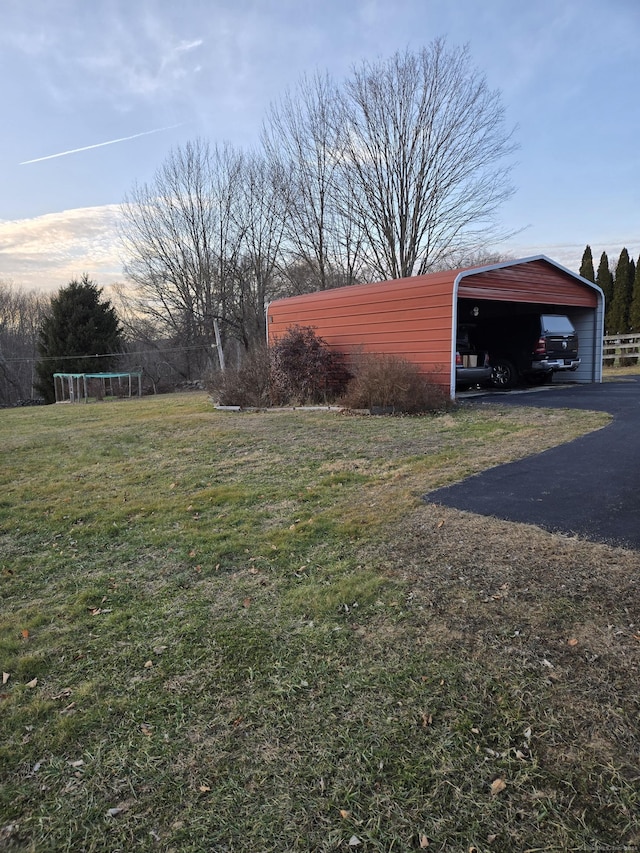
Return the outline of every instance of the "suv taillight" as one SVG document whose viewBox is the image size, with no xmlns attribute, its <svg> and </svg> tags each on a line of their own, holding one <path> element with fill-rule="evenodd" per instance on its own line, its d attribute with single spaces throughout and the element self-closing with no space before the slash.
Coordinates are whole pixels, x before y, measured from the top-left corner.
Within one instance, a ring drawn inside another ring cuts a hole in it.
<svg viewBox="0 0 640 853">
<path fill-rule="evenodd" d="M 546 343 L 544 337 L 540 337 L 537 342 L 534 349 L 534 354 L 537 355 L 542 355 L 542 356 L 546 355 Z"/>
<path fill-rule="evenodd" d="M 462 367 L 463 365 L 463 360 L 461 354 L 458 352 L 456 352 L 456 366 L 458 367 Z"/>
</svg>

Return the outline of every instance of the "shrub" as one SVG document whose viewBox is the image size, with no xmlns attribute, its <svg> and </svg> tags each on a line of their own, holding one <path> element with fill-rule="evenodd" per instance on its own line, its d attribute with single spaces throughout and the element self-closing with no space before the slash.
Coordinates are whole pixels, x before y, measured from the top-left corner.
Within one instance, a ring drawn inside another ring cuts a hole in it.
<svg viewBox="0 0 640 853">
<path fill-rule="evenodd" d="M 426 412 L 442 411 L 451 405 L 448 395 L 442 387 L 432 382 L 420 372 L 416 365 L 396 356 L 384 354 L 362 354 L 357 360 L 354 366 L 354 375 L 341 401 L 347 407 L 394 413 L 416 414 Z"/>
<path fill-rule="evenodd" d="M 219 371 L 208 377 L 205 384 L 208 391 L 216 404 L 246 407 L 267 407 L 270 403 L 270 363 L 269 352 L 265 344 L 255 346 L 246 353 L 240 366 Z"/>
<path fill-rule="evenodd" d="M 350 376 L 345 366 L 342 354 L 331 350 L 323 339 L 317 336 L 313 328 L 296 326 L 291 328 L 270 347 L 271 374 L 271 399 L 273 404 L 297 403 L 298 404 L 327 402 L 334 399 L 344 391 Z"/>
</svg>

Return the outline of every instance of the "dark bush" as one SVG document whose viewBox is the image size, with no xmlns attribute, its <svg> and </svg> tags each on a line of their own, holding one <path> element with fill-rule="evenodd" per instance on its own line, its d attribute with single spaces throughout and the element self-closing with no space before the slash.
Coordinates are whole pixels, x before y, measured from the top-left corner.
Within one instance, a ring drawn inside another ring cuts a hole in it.
<svg viewBox="0 0 640 853">
<path fill-rule="evenodd" d="M 373 412 L 413 414 L 446 410 L 451 406 L 451 402 L 445 390 L 420 373 L 416 365 L 396 356 L 385 354 L 363 354 L 356 360 L 353 370 L 354 374 L 340 402 L 349 408 L 360 409 L 367 409 Z"/>
<path fill-rule="evenodd" d="M 345 365 L 343 355 L 331 350 L 323 339 L 317 336 L 313 328 L 296 326 L 291 328 L 270 347 L 271 374 L 271 400 L 274 405 L 318 403 L 326 403 L 333 400 L 345 390 L 350 377 Z"/>
</svg>

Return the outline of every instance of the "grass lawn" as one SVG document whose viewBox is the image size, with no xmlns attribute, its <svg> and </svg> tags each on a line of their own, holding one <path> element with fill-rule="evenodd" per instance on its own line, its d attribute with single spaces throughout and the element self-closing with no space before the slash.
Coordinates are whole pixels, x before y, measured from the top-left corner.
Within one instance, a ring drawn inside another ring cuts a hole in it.
<svg viewBox="0 0 640 853">
<path fill-rule="evenodd" d="M 477 471 L 564 441 L 607 422 L 606 414 L 468 404 L 434 418 L 379 418 L 310 411 L 245 413 L 214 412 L 205 395 L 195 394 L 110 403 L 0 411 L 0 668 L 0 849 L 11 851 L 180 851 L 502 851 L 640 850 L 640 786 L 638 553 L 424 504 L 423 493 Z"/>
</svg>

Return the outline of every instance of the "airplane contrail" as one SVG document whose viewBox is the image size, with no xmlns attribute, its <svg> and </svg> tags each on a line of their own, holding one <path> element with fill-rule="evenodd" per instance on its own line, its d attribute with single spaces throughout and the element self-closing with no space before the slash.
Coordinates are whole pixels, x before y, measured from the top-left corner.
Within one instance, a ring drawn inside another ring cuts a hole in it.
<svg viewBox="0 0 640 853">
<path fill-rule="evenodd" d="M 129 136 L 69 150 L 21 162 L 19 165 L 25 165 L 40 162 L 73 154 L 126 141 L 132 140 L 144 136 L 180 127 L 182 123 L 155 129 L 148 131 L 142 132 Z"/>
</svg>

